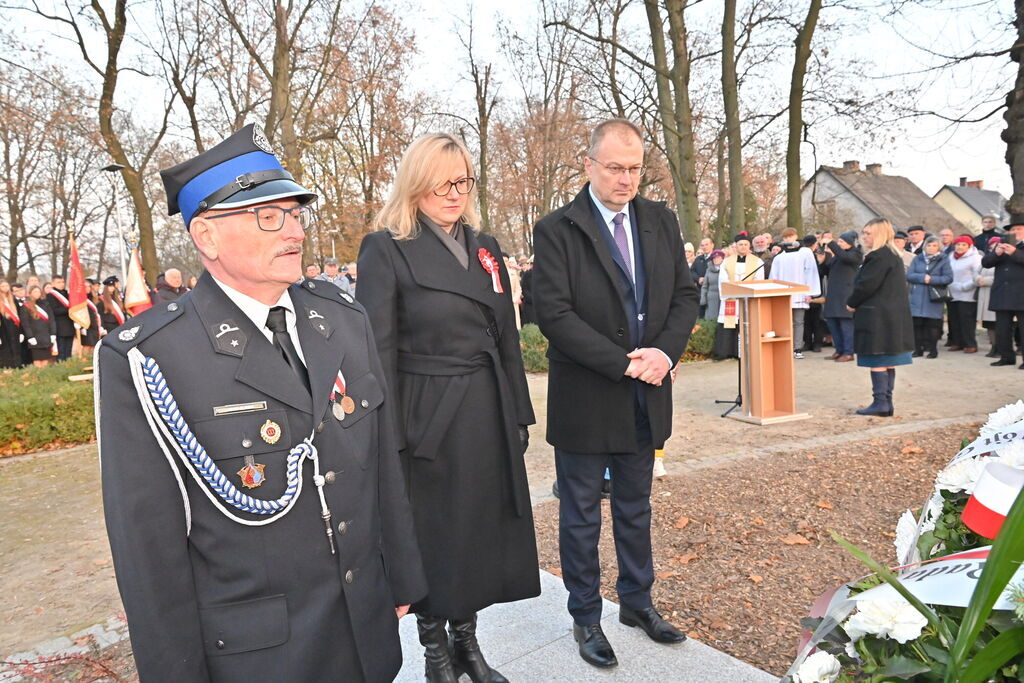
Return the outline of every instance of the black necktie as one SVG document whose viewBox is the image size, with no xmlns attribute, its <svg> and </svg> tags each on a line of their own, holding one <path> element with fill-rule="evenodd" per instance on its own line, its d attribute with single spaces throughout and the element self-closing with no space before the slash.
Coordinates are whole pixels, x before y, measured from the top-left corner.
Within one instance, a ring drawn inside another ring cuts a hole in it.
<svg viewBox="0 0 1024 683">
<path fill-rule="evenodd" d="M 287 363 L 299 378 L 307 390 L 310 391 L 310 386 L 307 371 L 292 342 L 287 327 L 285 307 L 278 306 L 270 309 L 266 325 L 273 333 L 273 345 L 280 352 Z"/>
</svg>

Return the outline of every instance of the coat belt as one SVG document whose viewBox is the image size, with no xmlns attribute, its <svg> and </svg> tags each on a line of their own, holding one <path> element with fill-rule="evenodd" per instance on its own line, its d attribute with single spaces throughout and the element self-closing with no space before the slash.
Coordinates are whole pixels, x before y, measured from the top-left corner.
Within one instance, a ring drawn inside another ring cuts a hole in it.
<svg viewBox="0 0 1024 683">
<path fill-rule="evenodd" d="M 517 516 L 522 516 L 529 507 L 529 502 L 523 492 L 528 488 L 522 468 L 516 466 L 520 448 L 518 429 L 514 419 L 515 410 L 511 389 L 501 363 L 497 348 L 485 350 L 468 359 L 451 356 L 428 355 L 403 352 L 398 352 L 397 367 L 399 373 L 450 378 L 436 403 L 433 415 L 422 425 L 405 425 L 408 430 L 407 441 L 417 444 L 410 455 L 415 458 L 435 459 L 441 444 L 456 416 L 469 387 L 469 376 L 485 368 L 490 367 L 497 382 L 506 455 L 509 464 L 511 495 Z"/>
</svg>

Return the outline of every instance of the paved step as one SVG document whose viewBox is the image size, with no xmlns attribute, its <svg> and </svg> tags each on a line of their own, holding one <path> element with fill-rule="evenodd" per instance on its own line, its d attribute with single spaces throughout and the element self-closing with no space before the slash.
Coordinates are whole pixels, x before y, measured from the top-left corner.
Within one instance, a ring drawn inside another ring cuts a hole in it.
<svg viewBox="0 0 1024 683">
<path fill-rule="evenodd" d="M 567 593 L 560 578 L 541 570 L 541 595 L 530 600 L 492 606 L 480 614 L 478 636 L 488 663 L 514 683 L 567 681 L 578 682 L 610 680 L 628 682 L 671 681 L 675 683 L 765 683 L 778 680 L 767 673 L 704 644 L 691 640 L 672 646 L 653 643 L 640 629 L 623 626 L 618 621 L 618 606 L 605 599 L 602 624 L 619 660 L 619 665 L 609 671 L 590 666 L 580 658 L 571 632 L 571 619 L 566 610 Z M 396 679 L 397 683 L 410 683 L 424 680 L 422 651 L 416 632 L 415 617 L 409 616 L 401 621 L 404 666 Z"/>
</svg>

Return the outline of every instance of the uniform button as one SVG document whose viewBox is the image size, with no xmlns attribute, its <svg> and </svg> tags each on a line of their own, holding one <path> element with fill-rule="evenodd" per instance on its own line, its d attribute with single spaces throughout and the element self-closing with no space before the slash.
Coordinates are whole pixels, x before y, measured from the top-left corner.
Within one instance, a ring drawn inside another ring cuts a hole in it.
<svg viewBox="0 0 1024 683">
<path fill-rule="evenodd" d="M 349 584 L 353 583 L 354 579 L 354 575 L 352 571 L 348 570 L 345 574 L 344 578 L 345 582 Z"/>
<path fill-rule="evenodd" d="M 336 479 L 336 473 L 333 471 L 329 471 L 324 475 L 324 479 L 327 484 L 331 484 L 335 483 Z"/>
<path fill-rule="evenodd" d="M 338 523 L 338 529 L 339 535 L 343 535 L 347 532 L 348 524 L 345 520 Z"/>
<path fill-rule="evenodd" d="M 251 448 L 253 444 L 251 440 L 247 438 L 244 438 L 241 443 L 242 447 L 247 448 Z"/>
<path fill-rule="evenodd" d="M 310 289 L 315 289 L 316 286 L 315 283 L 311 282 L 309 282 L 308 285 Z"/>
<path fill-rule="evenodd" d="M 176 311 L 178 308 L 178 304 L 173 302 L 168 304 L 167 309 L 169 311 Z"/>
<path fill-rule="evenodd" d="M 318 433 L 322 432 L 325 427 L 326 421 L 322 421 L 317 425 L 316 430 L 317 434 Z"/>
<path fill-rule="evenodd" d="M 364 399 L 360 402 L 361 407 L 365 409 L 369 407 L 369 403 L 368 400 Z"/>
<path fill-rule="evenodd" d="M 617 336 L 621 336 L 620 337 L 624 336 L 624 329 L 620 327 L 616 331 Z"/>
<path fill-rule="evenodd" d="M 216 648 L 219 649 L 223 649 L 227 646 L 223 640 L 217 640 L 215 644 Z"/>
</svg>

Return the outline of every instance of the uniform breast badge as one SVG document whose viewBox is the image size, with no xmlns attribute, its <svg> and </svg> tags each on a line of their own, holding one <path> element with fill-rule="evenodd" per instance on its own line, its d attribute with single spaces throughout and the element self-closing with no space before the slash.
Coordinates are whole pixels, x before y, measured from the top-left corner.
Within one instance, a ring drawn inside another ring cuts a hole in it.
<svg viewBox="0 0 1024 683">
<path fill-rule="evenodd" d="M 265 442 L 272 445 L 277 443 L 281 436 L 281 426 L 269 419 L 260 427 L 260 436 Z"/>
<path fill-rule="evenodd" d="M 481 247 L 478 251 L 478 258 L 483 268 L 492 278 L 492 288 L 495 293 L 504 293 L 503 286 L 500 279 L 500 269 L 497 261 L 493 255 L 486 249 Z"/>
<path fill-rule="evenodd" d="M 265 480 L 265 465 L 254 462 L 254 457 L 248 454 L 245 458 L 245 464 L 241 470 L 237 473 L 241 480 L 242 485 L 247 488 L 256 488 L 263 484 Z"/>
<path fill-rule="evenodd" d="M 353 399 L 346 395 L 346 384 L 342 373 L 340 369 L 335 380 L 334 387 L 331 393 L 330 399 L 332 403 L 332 412 L 335 418 L 340 421 L 344 420 L 346 415 L 352 414 L 355 410 L 355 403 Z"/>
</svg>

